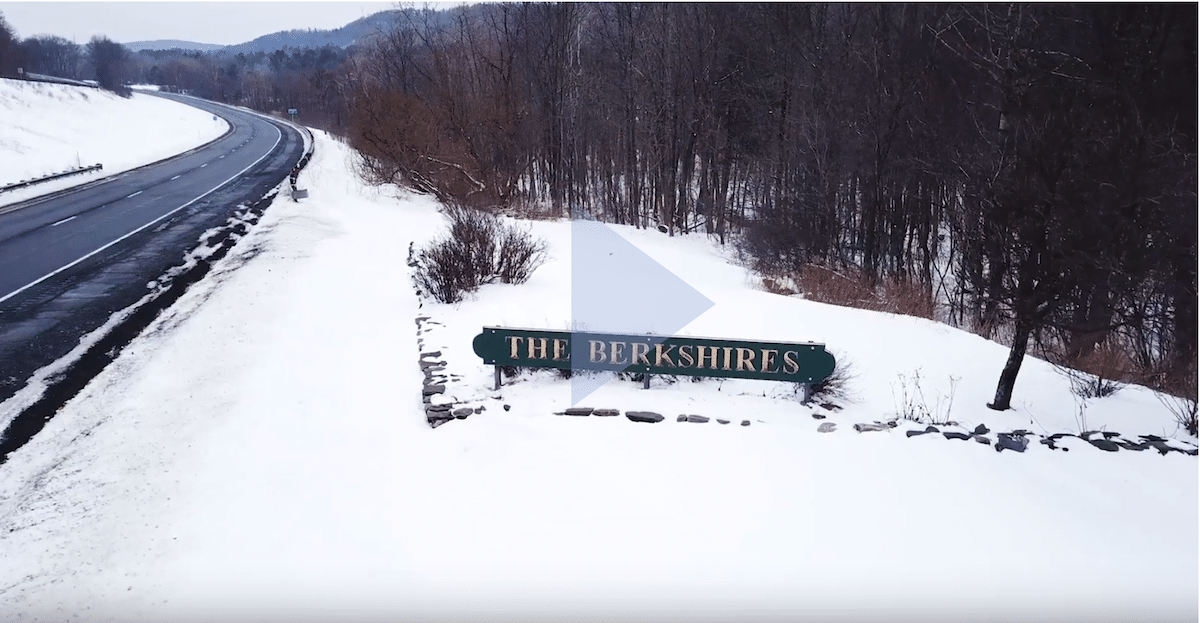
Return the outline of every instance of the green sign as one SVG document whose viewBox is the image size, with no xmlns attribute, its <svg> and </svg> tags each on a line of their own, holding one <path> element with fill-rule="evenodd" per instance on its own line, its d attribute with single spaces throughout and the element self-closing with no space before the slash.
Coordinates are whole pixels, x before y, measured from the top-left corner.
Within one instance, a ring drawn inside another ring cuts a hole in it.
<svg viewBox="0 0 1200 623">
<path fill-rule="evenodd" d="M 473 339 L 473 349 L 488 365 L 612 371 L 621 372 L 776 380 L 810 384 L 819 382 L 831 374 L 835 365 L 834 357 L 819 343 L 764 342 L 688 337 L 669 337 L 650 335 L 623 335 L 582 332 L 566 332 L 489 327 L 484 327 L 482 333 Z"/>
</svg>

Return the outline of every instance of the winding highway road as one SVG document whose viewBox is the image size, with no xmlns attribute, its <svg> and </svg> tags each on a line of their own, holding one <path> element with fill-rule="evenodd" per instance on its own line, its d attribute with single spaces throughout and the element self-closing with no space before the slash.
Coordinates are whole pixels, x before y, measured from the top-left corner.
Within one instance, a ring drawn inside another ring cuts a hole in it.
<svg viewBox="0 0 1200 623">
<path fill-rule="evenodd" d="M 205 231 L 225 224 L 238 208 L 258 201 L 283 180 L 304 154 L 303 136 L 288 124 L 239 109 L 180 95 L 157 94 L 223 117 L 232 125 L 229 133 L 211 143 L 171 159 L 48 197 L 0 208 L 0 401 L 7 399 L 25 385 L 34 372 L 73 350 L 83 337 L 103 325 L 113 313 L 131 306 L 149 293 L 148 285 L 181 263 Z"/>
</svg>

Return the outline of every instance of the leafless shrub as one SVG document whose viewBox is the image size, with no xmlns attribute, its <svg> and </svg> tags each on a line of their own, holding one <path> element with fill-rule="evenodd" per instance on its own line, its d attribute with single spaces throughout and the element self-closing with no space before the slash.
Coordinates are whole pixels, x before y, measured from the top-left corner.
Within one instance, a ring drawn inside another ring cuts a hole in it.
<svg viewBox="0 0 1200 623">
<path fill-rule="evenodd" d="M 898 374 L 898 383 L 893 385 L 893 393 L 897 407 L 897 415 L 904 419 L 924 424 L 944 425 L 950 422 L 950 415 L 957 384 L 960 378 L 949 376 L 949 391 L 944 395 L 939 391 L 934 399 L 933 404 L 929 404 L 925 396 L 919 368 L 910 375 L 902 373 Z"/>
<path fill-rule="evenodd" d="M 1082 398 L 1101 398 L 1114 395 L 1124 387 L 1123 383 L 1071 368 L 1056 366 L 1057 370 L 1069 379 L 1073 394 Z"/>
<path fill-rule="evenodd" d="M 1198 429 L 1197 380 L 1194 368 L 1189 373 L 1184 375 L 1170 387 L 1156 393 L 1156 397 L 1171 413 L 1179 425 L 1188 431 L 1190 435 L 1197 436 Z"/>
<path fill-rule="evenodd" d="M 444 213 L 450 222 L 449 234 L 416 253 L 414 276 L 419 289 L 445 304 L 460 301 L 464 293 L 473 291 L 482 285 L 496 282 L 516 284 L 525 282 L 546 259 L 546 242 L 540 239 L 536 239 L 526 230 L 502 223 L 497 217 L 482 211 L 452 203 L 445 208 Z"/>
<path fill-rule="evenodd" d="M 1135 376 L 1129 371 L 1132 367 L 1129 357 L 1107 340 L 1086 354 L 1072 358 L 1065 357 L 1062 353 L 1064 349 L 1061 344 L 1039 345 L 1043 357 L 1054 365 L 1057 372 L 1066 377 L 1071 385 L 1072 393 L 1084 399 L 1109 397 L 1117 393 Z"/>
<path fill-rule="evenodd" d="M 534 270 L 545 262 L 546 245 L 544 241 L 533 238 L 527 229 L 520 229 L 515 226 L 502 226 L 498 233 L 498 252 L 496 256 L 495 273 L 501 283 L 523 283 L 528 280 Z"/>
<path fill-rule="evenodd" d="M 832 373 L 821 381 L 812 385 L 810 392 L 810 399 L 831 403 L 848 400 L 850 396 L 849 387 L 857 376 L 854 370 L 853 362 L 845 356 L 838 356 Z"/>
</svg>

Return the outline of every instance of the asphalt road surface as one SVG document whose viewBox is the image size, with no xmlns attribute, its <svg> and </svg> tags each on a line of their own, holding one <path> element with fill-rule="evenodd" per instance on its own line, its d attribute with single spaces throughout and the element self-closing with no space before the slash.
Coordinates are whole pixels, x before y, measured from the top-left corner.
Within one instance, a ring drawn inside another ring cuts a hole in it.
<svg viewBox="0 0 1200 623">
<path fill-rule="evenodd" d="M 213 143 L 180 156 L 46 199 L 0 208 L 0 402 L 10 397 L 27 383 L 33 373 L 76 348 L 82 337 L 102 326 L 112 314 L 139 301 L 149 292 L 148 284 L 183 262 L 186 253 L 197 246 L 201 233 L 224 224 L 239 206 L 255 202 L 284 180 L 303 154 L 303 136 L 289 125 L 234 108 L 186 97 L 161 94 L 227 119 L 233 130 Z"/>
</svg>

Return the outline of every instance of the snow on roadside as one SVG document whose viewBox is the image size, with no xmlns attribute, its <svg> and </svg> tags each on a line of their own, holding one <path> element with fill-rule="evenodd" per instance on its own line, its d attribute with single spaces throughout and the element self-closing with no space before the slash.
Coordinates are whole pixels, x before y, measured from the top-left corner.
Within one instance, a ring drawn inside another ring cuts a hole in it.
<svg viewBox="0 0 1200 623">
<path fill-rule="evenodd" d="M 181 153 L 217 138 L 229 130 L 227 122 L 203 111 L 150 95 L 135 92 L 130 98 L 122 98 L 107 91 L 56 84 L 0 79 L 0 182 L 0 186 L 100 163 L 103 169 L 0 194 L 0 205 L 6 205 L 125 171 Z"/>
<path fill-rule="evenodd" d="M 839 427 L 827 435 L 786 387 L 759 381 L 658 382 L 651 390 L 614 380 L 588 399 L 589 406 L 657 410 L 669 418 L 660 424 L 551 414 L 569 405 L 570 385 L 549 372 L 522 375 L 497 393 L 469 343 L 483 324 L 561 328 L 569 327 L 569 224 L 542 221 L 529 226 L 552 244 L 552 259 L 523 286 L 491 285 L 457 306 L 423 303 L 413 296 L 406 259 L 409 242 L 424 243 L 444 228 L 431 200 L 365 188 L 350 174 L 347 148 L 319 134 L 316 156 L 299 181 L 312 195 L 300 204 L 278 199 L 251 233 L 0 470 L 0 610 L 22 620 L 467 620 L 687 620 L 874 621 L 1197 620 L 1197 459 L 1177 453 L 1101 452 L 1080 441 L 1065 453 L 1034 444 L 1023 455 L 930 436 L 908 439 L 904 429 L 858 434 L 851 423 L 892 418 L 895 374 L 921 368 L 931 394 L 949 374 L 960 377 L 951 416 L 964 424 L 1070 432 L 1076 425 L 1066 381 L 1031 357 L 1017 382 L 1020 410 L 996 415 L 982 407 L 1004 353 L 997 345 L 926 321 L 844 309 L 763 293 L 704 238 L 674 239 L 618 227 L 618 231 L 718 304 L 683 331 L 692 335 L 822 341 L 855 363 L 854 400 L 825 418 Z M 487 410 L 431 430 L 423 417 L 415 317 L 434 319 L 422 350 L 440 349 L 458 380 L 448 391 Z M 1130 388 L 1088 407 L 1089 425 L 1135 434 L 1173 434 L 1170 419 L 1145 389 Z M 679 412 L 752 420 L 752 426 L 676 423 Z"/>
</svg>

